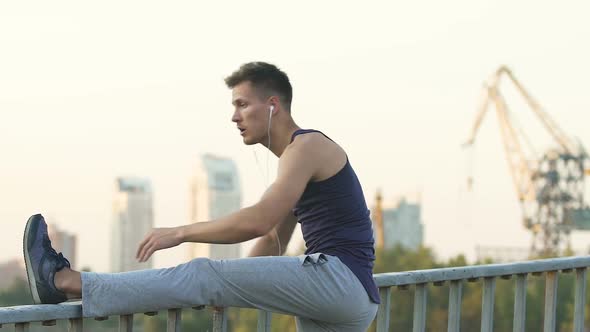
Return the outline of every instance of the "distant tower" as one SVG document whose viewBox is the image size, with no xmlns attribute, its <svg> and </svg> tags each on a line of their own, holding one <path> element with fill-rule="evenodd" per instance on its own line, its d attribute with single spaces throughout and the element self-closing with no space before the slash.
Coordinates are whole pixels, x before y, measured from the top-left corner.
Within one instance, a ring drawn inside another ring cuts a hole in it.
<svg viewBox="0 0 590 332">
<path fill-rule="evenodd" d="M 191 182 L 189 223 L 211 221 L 235 212 L 241 208 L 241 190 L 237 167 L 233 160 L 208 154 L 199 157 L 194 172 Z M 196 243 L 189 245 L 189 259 L 201 257 L 205 257 L 216 259 L 239 258 L 241 246 L 240 244 L 216 244 Z"/>
<path fill-rule="evenodd" d="M 52 221 L 48 225 L 48 234 L 50 239 L 52 243 L 52 247 L 58 252 L 62 252 L 63 254 L 68 260 L 74 269 L 76 265 L 76 236 L 60 229 Z"/>
<path fill-rule="evenodd" d="M 407 198 L 401 198 L 394 207 L 387 207 L 382 210 L 382 214 L 384 229 L 384 248 L 389 249 L 399 245 L 407 249 L 414 250 L 418 249 L 423 243 L 423 231 L 424 226 L 421 217 L 421 205 L 420 198 L 415 202 L 409 202 Z"/>
<path fill-rule="evenodd" d="M 135 258 L 137 249 L 139 244 L 154 225 L 152 194 L 152 189 L 149 180 L 130 177 L 116 179 L 116 189 L 113 208 L 114 212 L 111 240 L 111 272 L 120 272 L 152 268 L 152 258 L 146 262 L 140 263 Z"/>
<path fill-rule="evenodd" d="M 375 233 L 376 241 L 375 245 L 376 249 L 383 249 L 385 241 L 384 236 L 383 216 L 382 195 L 380 190 L 377 190 L 375 201 L 375 205 L 372 213 L 373 215 L 373 221 L 375 226 L 374 229 Z"/>
</svg>

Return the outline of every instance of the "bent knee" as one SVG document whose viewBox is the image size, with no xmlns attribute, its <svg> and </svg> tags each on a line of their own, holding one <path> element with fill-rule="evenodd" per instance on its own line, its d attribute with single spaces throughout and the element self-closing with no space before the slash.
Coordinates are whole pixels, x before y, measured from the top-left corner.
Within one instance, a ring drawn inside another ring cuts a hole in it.
<svg viewBox="0 0 590 332">
<path fill-rule="evenodd" d="M 177 268 L 179 268 L 185 272 L 190 273 L 204 272 L 215 268 L 215 261 L 208 258 L 200 257 L 201 258 L 196 258 L 189 261 L 185 263 L 178 265 Z"/>
</svg>

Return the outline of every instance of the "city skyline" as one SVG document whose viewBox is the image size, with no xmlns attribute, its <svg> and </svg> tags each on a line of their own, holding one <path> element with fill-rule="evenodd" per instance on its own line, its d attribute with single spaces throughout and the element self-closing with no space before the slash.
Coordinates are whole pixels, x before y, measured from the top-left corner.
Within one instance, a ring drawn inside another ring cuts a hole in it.
<svg viewBox="0 0 590 332">
<path fill-rule="evenodd" d="M 66 257 L 70 263 L 71 267 L 78 268 L 77 264 L 78 262 L 76 258 L 77 256 L 77 235 L 69 232 L 59 227 L 55 220 L 49 218 L 45 220 L 48 224 L 48 235 L 52 243 L 52 247 L 58 252 L 62 252 L 65 257 Z"/>
<path fill-rule="evenodd" d="M 122 174 L 138 174 L 152 179 L 155 227 L 170 227 L 185 224 L 189 218 L 189 183 L 194 158 L 205 151 L 234 158 L 243 182 L 243 207 L 255 203 L 275 175 L 276 157 L 269 155 L 270 175 L 266 175 L 266 151 L 261 147 L 244 146 L 232 118 L 231 95 L 222 80 L 245 61 L 260 60 L 275 63 L 290 76 L 294 89 L 293 115 L 299 126 L 321 130 L 346 150 L 370 206 L 377 187 L 392 194 L 422 191 L 424 243 L 444 258 L 463 253 L 474 259 L 476 246 L 529 246 L 531 234 L 522 227 L 520 210 L 506 163 L 496 118 L 487 115 L 470 159 L 461 148 L 475 119 L 482 84 L 501 64 L 506 64 L 567 133 L 589 146 L 590 99 L 586 98 L 586 78 L 590 76 L 590 46 L 583 42 L 590 34 L 589 3 L 576 1 L 563 5 L 526 1 L 514 2 L 502 0 L 400 3 L 379 2 L 358 6 L 335 2 L 309 3 L 286 4 L 279 13 L 271 2 L 234 4 L 231 11 L 225 4 L 150 4 L 139 2 L 63 5 L 38 2 L 33 6 L 14 2 L 0 4 L 0 117 L 0 218 L 5 236 L 0 261 L 21 256 L 23 226 L 30 215 L 37 213 L 55 217 L 62 228 L 78 235 L 78 266 L 108 272 L 112 179 Z M 154 266 L 169 266 L 186 260 L 187 245 L 155 253 Z M 575 232 L 572 243 L 576 249 L 588 248 L 589 233 Z M 507 93 L 510 109 L 517 117 L 529 111 Z M 535 145 L 544 148 L 550 140 L 531 132 Z M 466 190 L 467 175 L 473 174 L 473 191 Z M 520 122 L 526 129 L 532 121 Z"/>
<path fill-rule="evenodd" d="M 111 223 L 110 254 L 110 272 L 123 272 L 146 269 L 153 267 L 153 259 L 151 258 L 144 262 L 139 262 L 135 257 L 139 245 L 146 235 L 154 226 L 153 195 L 150 180 L 145 178 L 131 177 L 127 176 L 116 178 L 113 202 L 113 215 Z"/>
<path fill-rule="evenodd" d="M 424 229 L 421 217 L 421 205 L 420 201 L 413 202 L 402 196 L 395 204 L 384 206 L 382 210 L 384 231 L 385 235 L 384 248 L 391 249 L 398 245 L 411 250 L 416 250 L 423 245 L 423 239 Z"/>
<path fill-rule="evenodd" d="M 240 209 L 242 200 L 240 177 L 234 161 L 230 158 L 209 154 L 202 154 L 195 162 L 193 175 L 190 180 L 190 214 L 186 224 L 196 222 L 211 221 L 234 212 Z M 217 244 L 195 243 L 189 246 L 188 260 L 200 257 L 205 257 L 215 259 L 222 259 L 239 258 L 241 254 L 241 244 Z"/>
</svg>

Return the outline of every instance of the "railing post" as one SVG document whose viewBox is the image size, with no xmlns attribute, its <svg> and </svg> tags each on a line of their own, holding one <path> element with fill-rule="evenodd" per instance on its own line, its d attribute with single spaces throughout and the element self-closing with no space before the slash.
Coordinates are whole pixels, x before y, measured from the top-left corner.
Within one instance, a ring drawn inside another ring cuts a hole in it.
<svg viewBox="0 0 590 332">
<path fill-rule="evenodd" d="M 585 304 L 586 282 L 586 268 L 580 268 L 576 270 L 575 296 L 574 315 L 574 332 L 584 332 L 584 316 Z"/>
<path fill-rule="evenodd" d="M 495 283 L 495 277 L 484 277 L 483 293 L 481 321 L 481 332 L 493 332 L 494 312 Z"/>
<path fill-rule="evenodd" d="M 227 332 L 227 316 L 225 312 L 225 308 L 221 307 L 214 307 L 213 310 L 213 332 Z"/>
<path fill-rule="evenodd" d="M 71 332 L 83 332 L 83 318 L 71 318 L 73 319 L 69 319 L 69 326 L 68 331 Z"/>
<path fill-rule="evenodd" d="M 514 305 L 513 330 L 513 332 L 525 332 L 526 307 L 526 296 L 527 274 L 518 274 L 516 278 L 515 294 Z"/>
<path fill-rule="evenodd" d="M 425 283 L 416 284 L 416 286 L 414 297 L 414 302 L 413 325 L 413 332 L 424 332 L 425 330 L 426 313 L 427 301 L 427 289 Z"/>
<path fill-rule="evenodd" d="M 459 332 L 460 330 L 461 304 L 462 280 L 452 280 L 450 283 L 449 299 L 448 320 L 448 332 Z"/>
<path fill-rule="evenodd" d="M 558 284 L 557 273 L 556 271 L 550 271 L 546 273 L 545 301 L 544 318 L 544 332 L 554 332 L 556 325 L 556 311 L 557 289 Z"/>
<path fill-rule="evenodd" d="M 270 332 L 271 330 L 271 322 L 272 314 L 269 312 L 262 310 L 258 310 L 258 314 L 257 329 L 258 332 Z"/>
<path fill-rule="evenodd" d="M 182 310 L 180 309 L 169 309 L 168 311 L 167 324 L 167 332 L 180 332 L 181 330 L 181 318 Z"/>
<path fill-rule="evenodd" d="M 15 324 L 15 332 L 28 332 L 29 330 L 29 323 L 19 323 Z"/>
<path fill-rule="evenodd" d="M 378 308 L 377 316 L 377 320 L 376 331 L 379 332 L 387 332 L 389 329 L 389 324 L 391 301 L 390 297 L 391 293 L 391 287 L 383 287 L 379 289 L 380 296 L 381 300 L 381 303 Z"/>
<path fill-rule="evenodd" d="M 127 315 L 120 315 L 119 318 L 119 332 L 132 332 L 133 328 L 133 316 L 134 315 L 131 314 Z"/>
</svg>

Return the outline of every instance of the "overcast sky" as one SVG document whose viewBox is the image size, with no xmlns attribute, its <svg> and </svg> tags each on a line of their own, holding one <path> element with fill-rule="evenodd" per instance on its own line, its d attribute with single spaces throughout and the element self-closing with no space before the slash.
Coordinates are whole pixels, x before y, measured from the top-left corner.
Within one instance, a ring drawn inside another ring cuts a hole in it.
<svg viewBox="0 0 590 332">
<path fill-rule="evenodd" d="M 342 1 L 300 1 L 281 4 L 275 1 L 157 2 L 148 1 L 54 2 L 0 2 L 0 183 L 1 261 L 20 256 L 23 226 L 30 215 L 39 212 L 54 219 L 62 227 L 79 235 L 79 265 L 107 272 L 114 178 L 123 174 L 151 178 L 154 190 L 156 227 L 171 226 L 188 223 L 189 180 L 196 156 L 207 152 L 236 159 L 240 173 L 245 205 L 255 203 L 265 188 L 265 150 L 244 146 L 231 118 L 230 93 L 222 79 L 244 62 L 259 60 L 275 63 L 290 76 L 294 89 L 293 115 L 300 126 L 322 130 L 345 148 L 365 190 L 368 203 L 373 204 L 376 188 L 381 188 L 387 201 L 408 193 L 421 192 L 426 243 L 443 258 L 463 252 L 473 258 L 475 245 L 528 247 L 531 235 L 521 227 L 519 208 L 502 148 L 499 128 L 493 112 L 486 117 L 473 154 L 460 149 L 474 120 L 482 83 L 500 64 L 507 64 L 567 133 L 590 145 L 588 88 L 590 49 L 590 4 L 586 1 L 462 1 L 363 2 L 352 5 Z M 521 123 L 540 151 L 550 143 L 517 95 L 505 84 L 508 103 L 515 115 L 523 115 Z M 184 261 L 186 249 L 182 246 L 155 255 L 156 266 L 167 266 Z M 588 234 L 574 235 L 575 248 L 587 249 Z M 466 177 L 471 173 L 475 176 L 474 191 L 466 191 Z M 263 173 L 258 168 L 252 151 L 256 149 Z M 277 164 L 271 156 L 271 170 Z"/>
</svg>

